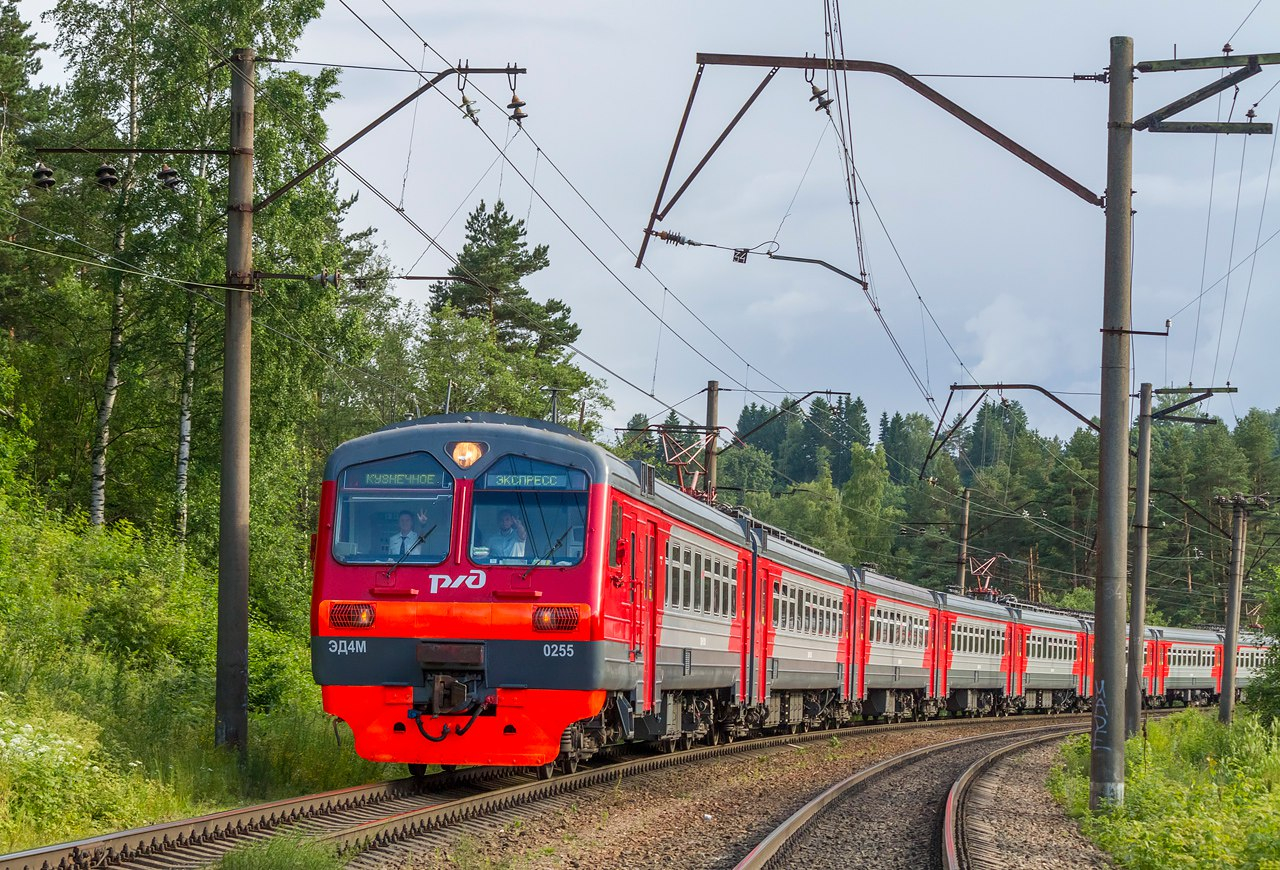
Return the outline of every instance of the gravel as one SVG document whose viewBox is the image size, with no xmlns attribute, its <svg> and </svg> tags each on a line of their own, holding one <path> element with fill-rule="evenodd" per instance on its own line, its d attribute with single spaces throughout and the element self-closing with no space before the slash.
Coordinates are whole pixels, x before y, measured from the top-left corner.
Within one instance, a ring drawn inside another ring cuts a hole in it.
<svg viewBox="0 0 1280 870">
<path fill-rule="evenodd" d="M 1011 719 L 956 722 L 941 727 L 877 732 L 727 756 L 692 766 L 673 767 L 568 794 L 534 807 L 522 807 L 434 835 L 429 842 L 411 841 L 361 856 L 352 866 L 420 870 L 424 868 L 595 868 L 603 866 L 633 868 L 731 868 L 765 835 L 816 794 L 853 772 L 910 749 L 981 732 L 1019 729 L 1049 723 L 1042 717 L 1019 717 Z M 870 866 L 887 867 L 880 848 Z M 916 870 L 929 864 L 901 864 Z M 859 866 L 845 862 L 833 866 Z"/>
<path fill-rule="evenodd" d="M 803 867 L 807 870 L 844 870 L 851 867 L 875 867 L 879 870 L 941 870 L 940 835 L 944 802 L 953 783 L 969 766 L 1003 744 L 1022 738 L 1009 738 L 1004 741 L 988 741 L 939 750 L 895 768 L 851 789 L 816 816 L 780 859 L 771 862 L 771 867 Z"/>
<path fill-rule="evenodd" d="M 1060 744 L 1053 742 L 1036 746 L 1006 758 L 989 768 L 983 778 L 983 788 L 970 796 L 968 814 L 973 823 L 969 828 L 971 867 L 975 870 L 1016 867 L 1028 870 L 1058 870 L 1062 868 L 1108 868 L 1113 866 L 1104 853 L 1083 836 L 1075 823 L 1042 785 L 1054 768 L 1061 765 Z"/>
</svg>

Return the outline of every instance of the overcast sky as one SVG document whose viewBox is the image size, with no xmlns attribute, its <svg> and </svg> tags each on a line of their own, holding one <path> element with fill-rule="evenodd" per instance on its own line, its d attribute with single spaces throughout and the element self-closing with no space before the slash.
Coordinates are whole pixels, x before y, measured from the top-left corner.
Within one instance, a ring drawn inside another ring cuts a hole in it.
<svg viewBox="0 0 1280 870">
<path fill-rule="evenodd" d="M 725 250 L 651 245 L 646 262 L 654 274 L 634 269 L 634 250 L 647 220 L 701 51 L 790 55 L 824 52 L 823 3 L 395 2 L 391 3 L 443 56 L 481 66 L 523 65 L 518 94 L 527 104 L 526 137 L 480 96 L 482 126 L 536 187 L 565 223 L 540 202 L 485 137 L 438 96 L 424 98 L 347 152 L 350 163 L 396 202 L 404 188 L 404 211 L 452 252 L 462 245 L 464 216 L 481 200 L 501 199 L 528 224 L 530 240 L 550 244 L 551 267 L 527 282 L 535 298 L 564 298 L 583 330 L 580 349 L 643 389 L 637 391 L 583 359 L 581 365 L 606 379 L 617 409 L 607 423 L 621 426 L 634 411 L 656 414 L 717 378 L 723 386 L 802 392 L 826 388 L 862 395 L 872 414 L 930 410 L 858 286 L 819 267 L 752 257 L 742 266 Z M 1097 413 L 1104 215 L 887 76 L 849 74 L 854 155 L 865 186 L 861 214 L 867 265 L 884 318 L 940 408 L 953 381 L 1034 382 L 1059 391 L 1086 415 Z M 1134 328 L 1157 331 L 1172 317 L 1170 337 L 1135 339 L 1135 382 L 1239 385 L 1241 393 L 1207 408 L 1230 421 L 1250 407 L 1280 407 L 1280 383 L 1275 376 L 1280 239 L 1248 256 L 1280 228 L 1280 178 L 1267 190 L 1274 137 L 1135 134 Z M 845 56 L 894 64 L 914 74 L 1067 75 L 1102 71 L 1113 34 L 1133 36 L 1137 60 L 1220 54 L 1228 37 L 1237 52 L 1280 52 L 1280 0 L 1213 2 L 1094 2 L 1059 4 L 1005 2 L 844 4 Z M 812 104 L 802 71 L 782 69 L 661 226 L 700 241 L 742 248 L 777 239 L 781 254 L 822 259 L 856 274 L 859 261 L 835 132 Z M 1099 194 L 1105 185 L 1106 85 L 1038 79 L 928 78 L 926 82 Z M 673 175 L 681 181 L 766 70 L 708 66 Z M 398 67 L 400 60 L 339 3 L 333 1 L 302 39 L 296 59 Z M 414 75 L 349 69 L 342 74 L 343 101 L 329 112 L 331 145 L 341 141 L 417 86 Z M 373 195 L 363 191 L 350 228 L 373 225 L 395 270 L 436 276 L 450 262 Z M 1258 100 L 1258 121 L 1280 120 L 1279 67 L 1269 67 L 1220 100 L 1213 97 L 1181 118 L 1237 120 Z M 379 1 L 351 5 L 410 62 L 438 71 L 440 61 Z M 1141 115 L 1215 79 L 1216 72 L 1142 75 L 1135 84 L 1135 114 Z M 1023 394 L 1033 427 L 1067 433 L 1075 422 L 1044 398 Z M 511 93 L 504 76 L 469 82 L 505 106 Z M 723 396 L 721 419 L 732 424 L 748 393 Z M 551 160 L 623 239 L 620 243 L 552 167 Z M 426 285 L 403 281 L 397 292 L 422 299 Z M 679 408 L 700 419 L 705 400 L 699 395 Z M 664 331 L 627 288 L 667 320 Z M 672 297 L 678 297 L 731 347 L 716 338 Z M 440 92 L 455 104 L 460 93 L 451 81 Z M 345 190 L 360 187 L 340 171 Z"/>
</svg>

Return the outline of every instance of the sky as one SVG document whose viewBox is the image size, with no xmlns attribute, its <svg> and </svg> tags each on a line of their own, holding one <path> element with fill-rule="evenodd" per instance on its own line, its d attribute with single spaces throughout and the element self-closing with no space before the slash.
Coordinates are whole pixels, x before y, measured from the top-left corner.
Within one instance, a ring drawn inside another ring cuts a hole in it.
<svg viewBox="0 0 1280 870">
<path fill-rule="evenodd" d="M 744 403 L 828 389 L 862 396 L 872 414 L 942 409 L 952 383 L 997 382 L 1043 384 L 1088 416 L 1098 413 L 1104 215 L 889 77 L 851 72 L 846 78 L 865 265 L 891 340 L 859 286 L 821 267 L 754 256 L 738 265 L 727 249 L 650 244 L 643 271 L 633 265 L 701 52 L 798 56 L 824 53 L 824 3 L 728 3 L 475 2 L 392 5 L 440 55 L 479 67 L 526 66 L 515 86 L 529 113 L 522 132 L 477 91 L 506 106 L 512 91 L 504 75 L 470 77 L 466 92 L 480 107 L 481 132 L 453 109 L 462 94 L 450 80 L 349 149 L 343 156 L 451 253 L 461 249 L 466 213 L 498 198 L 527 223 L 529 241 L 550 245 L 551 267 L 525 281 L 534 298 L 563 298 L 582 328 L 577 363 L 605 380 L 615 405 L 605 424 L 620 427 L 636 411 L 661 418 L 670 404 L 701 420 L 708 379 L 721 383 L 721 421 L 732 424 Z M 976 77 L 1093 75 L 1106 68 L 1111 35 L 1132 36 L 1137 60 L 1220 55 L 1227 39 L 1237 52 L 1280 52 L 1280 0 L 1205 2 L 1080 2 L 1065 4 L 994 2 L 841 5 L 845 57 L 886 62 L 923 77 L 925 82 L 1097 193 L 1105 186 L 1107 86 L 1061 79 Z M 1271 184 L 1275 137 L 1141 134 L 1134 136 L 1133 328 L 1171 333 L 1134 338 L 1133 383 L 1235 385 L 1241 392 L 1203 408 L 1232 422 L 1250 407 L 1280 407 L 1273 338 L 1280 320 L 1280 239 L 1253 251 L 1280 229 L 1280 176 Z M 731 249 L 775 242 L 778 254 L 824 260 L 856 275 L 860 261 L 835 127 L 813 107 L 803 71 L 781 70 L 659 227 Z M 374 33 L 336 0 L 307 29 L 293 60 L 403 68 L 384 40 L 413 65 L 436 72 L 444 65 L 381 0 L 350 3 Z M 676 163 L 672 186 L 683 180 L 767 70 L 707 66 Z M 442 276 L 451 263 L 400 216 L 339 169 L 343 190 L 360 195 L 348 228 L 373 226 L 393 272 Z M 342 141 L 418 86 L 412 73 L 344 69 L 341 101 L 328 112 L 330 146 Z M 1184 120 L 1239 119 L 1257 101 L 1257 121 L 1280 122 L 1279 65 L 1182 114 Z M 1138 117 L 1217 78 L 1213 71 L 1139 75 L 1134 87 Z M 1010 392 L 1026 406 L 1032 426 L 1048 434 L 1069 434 L 1076 421 L 1043 397 Z M 398 282 L 403 298 L 425 299 L 426 282 Z M 893 339 L 925 388 L 919 390 Z"/>
</svg>

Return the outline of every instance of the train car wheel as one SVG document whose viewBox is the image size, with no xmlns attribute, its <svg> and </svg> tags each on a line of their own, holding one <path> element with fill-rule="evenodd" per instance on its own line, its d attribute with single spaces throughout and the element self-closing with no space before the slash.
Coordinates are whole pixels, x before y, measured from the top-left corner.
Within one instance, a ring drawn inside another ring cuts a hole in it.
<svg viewBox="0 0 1280 870">
<path fill-rule="evenodd" d="M 576 772 L 578 768 L 579 760 L 576 755 L 569 755 L 559 760 L 558 765 L 561 773 L 566 774 L 572 774 Z"/>
<path fill-rule="evenodd" d="M 407 766 L 410 776 L 417 778 L 421 778 L 425 776 L 427 764 L 418 763 L 408 763 Z"/>
<path fill-rule="evenodd" d="M 551 762 L 546 764 L 535 766 L 535 772 L 538 780 L 548 780 L 552 778 L 555 772 L 556 762 Z"/>
</svg>

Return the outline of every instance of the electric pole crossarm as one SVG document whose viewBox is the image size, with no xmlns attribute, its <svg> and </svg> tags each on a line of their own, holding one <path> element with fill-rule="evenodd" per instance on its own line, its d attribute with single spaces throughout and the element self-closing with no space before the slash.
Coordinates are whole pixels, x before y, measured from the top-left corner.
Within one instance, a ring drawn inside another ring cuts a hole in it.
<svg viewBox="0 0 1280 870">
<path fill-rule="evenodd" d="M 1137 130 L 1155 129 L 1153 125 L 1175 115 L 1215 94 L 1234 86 L 1243 80 L 1261 72 L 1261 68 L 1255 60 L 1244 67 L 1160 108 L 1134 122 L 1133 127 Z"/>
<path fill-rule="evenodd" d="M 474 74 L 502 74 L 513 75 L 528 72 L 523 68 L 511 66 L 504 68 L 452 68 L 439 73 L 334 149 L 327 151 L 324 156 L 314 162 L 280 188 L 270 193 L 259 202 L 252 207 L 255 212 L 263 209 L 327 163 L 334 159 L 345 150 L 423 94 L 450 76 L 462 74 L 468 76 Z"/>
<path fill-rule="evenodd" d="M 900 68 L 885 63 L 857 60 L 842 60 L 813 57 L 794 57 L 699 53 L 696 62 L 705 65 L 747 66 L 878 73 L 894 78 L 984 136 L 1002 147 L 1090 204 L 1101 206 L 1104 200 L 1083 185 L 1001 132 Z"/>
<path fill-rule="evenodd" d="M 998 392 L 1004 390 L 1031 390 L 1039 392 L 1054 402 L 1094 431 L 1099 431 L 1099 426 L 1046 389 L 1038 385 L 1030 384 L 985 384 L 966 385 L 956 384 L 951 386 L 950 390 L 994 390 Z"/>
<path fill-rule="evenodd" d="M 1139 62 L 1134 68 L 1138 71 L 1144 73 L 1191 70 L 1201 70 L 1247 66 L 1255 64 L 1259 66 L 1280 64 L 1280 53 L 1258 54 L 1175 59 Z"/>
<path fill-rule="evenodd" d="M 1273 134 L 1273 125 L 1268 122 L 1263 123 L 1213 122 L 1186 122 L 1162 121 L 1152 123 L 1147 132 L 1160 133 L 1202 133 L 1225 134 Z"/>
</svg>

